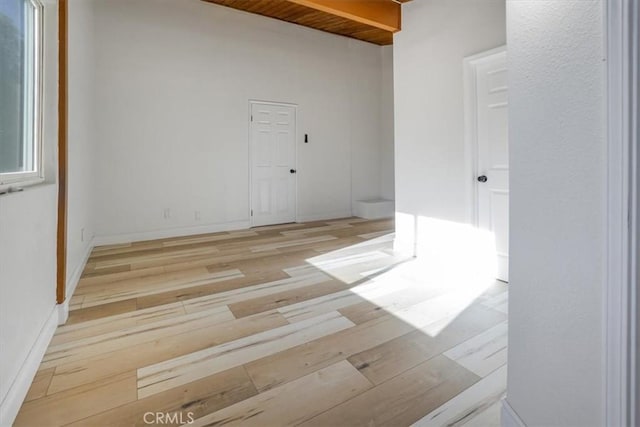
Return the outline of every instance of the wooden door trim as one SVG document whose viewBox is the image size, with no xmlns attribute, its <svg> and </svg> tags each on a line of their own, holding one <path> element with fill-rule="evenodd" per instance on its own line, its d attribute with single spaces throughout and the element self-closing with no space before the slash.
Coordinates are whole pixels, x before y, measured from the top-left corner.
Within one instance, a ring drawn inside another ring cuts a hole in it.
<svg viewBox="0 0 640 427">
<path fill-rule="evenodd" d="M 66 298 L 66 268 L 67 250 L 66 246 L 67 228 L 67 181 L 68 147 L 67 143 L 68 127 L 68 76 L 67 72 L 68 60 L 68 0 L 58 0 L 58 72 L 59 76 L 58 91 L 58 191 L 57 222 L 57 273 L 56 300 L 58 304 L 62 304 Z"/>
</svg>

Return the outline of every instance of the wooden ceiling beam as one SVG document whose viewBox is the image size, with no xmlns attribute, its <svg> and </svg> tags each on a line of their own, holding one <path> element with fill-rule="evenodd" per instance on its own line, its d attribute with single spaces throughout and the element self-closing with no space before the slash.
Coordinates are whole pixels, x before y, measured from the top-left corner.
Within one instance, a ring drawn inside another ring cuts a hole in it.
<svg viewBox="0 0 640 427">
<path fill-rule="evenodd" d="M 389 45 L 393 43 L 393 34 L 401 29 L 401 4 L 396 0 L 202 0 L 207 2 L 269 17 L 339 35 L 357 39 L 380 45 Z"/>
<path fill-rule="evenodd" d="M 396 32 L 401 29 L 401 5 L 393 0 L 286 0 L 286 1 L 351 20 L 363 24 L 387 31 Z"/>
</svg>

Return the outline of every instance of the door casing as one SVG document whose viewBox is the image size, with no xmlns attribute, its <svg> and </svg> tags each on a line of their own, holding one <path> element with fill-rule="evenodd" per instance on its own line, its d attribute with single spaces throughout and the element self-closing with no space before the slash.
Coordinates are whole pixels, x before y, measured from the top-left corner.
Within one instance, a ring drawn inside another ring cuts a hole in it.
<svg viewBox="0 0 640 427">
<path fill-rule="evenodd" d="M 605 19 L 604 41 L 606 62 L 605 69 L 607 128 L 606 176 L 605 180 L 607 213 L 605 223 L 606 242 L 603 254 L 606 260 L 606 273 L 603 290 L 603 330 L 605 342 L 602 355 L 605 365 L 602 394 L 604 398 L 603 418 L 599 424 L 610 426 L 640 424 L 640 406 L 637 399 L 640 394 L 640 352 L 638 348 L 638 333 L 640 329 L 640 301 L 638 265 L 639 243 L 638 233 L 640 220 L 638 194 L 640 190 L 638 137 L 640 133 L 640 74 L 638 62 L 640 55 L 640 6 L 636 0 L 607 0 L 602 2 Z"/>
</svg>

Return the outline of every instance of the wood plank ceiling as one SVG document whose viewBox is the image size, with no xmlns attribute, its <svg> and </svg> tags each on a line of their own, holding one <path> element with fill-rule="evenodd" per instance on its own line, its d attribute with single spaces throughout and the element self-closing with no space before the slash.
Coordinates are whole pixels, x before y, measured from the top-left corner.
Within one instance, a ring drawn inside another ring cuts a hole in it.
<svg viewBox="0 0 640 427">
<path fill-rule="evenodd" d="M 327 32 L 361 40 L 379 45 L 389 45 L 393 43 L 393 34 L 401 29 L 401 3 L 410 0 L 252 0 L 202 0 L 204 1 L 301 25 Z"/>
</svg>

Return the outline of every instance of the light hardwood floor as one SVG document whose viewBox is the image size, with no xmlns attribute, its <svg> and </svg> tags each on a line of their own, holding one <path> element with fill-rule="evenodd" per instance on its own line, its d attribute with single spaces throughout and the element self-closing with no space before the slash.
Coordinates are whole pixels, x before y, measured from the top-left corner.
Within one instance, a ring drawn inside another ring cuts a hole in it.
<svg viewBox="0 0 640 427">
<path fill-rule="evenodd" d="M 414 260 L 392 255 L 393 221 L 348 219 L 265 227 L 242 231 L 176 238 L 96 248 L 91 255 L 72 301 L 69 321 L 56 332 L 15 424 L 21 426 L 178 425 L 192 421 L 191 425 L 318 426 L 499 425 L 498 404 L 506 385 L 506 285 L 494 282 L 481 286 L 452 285 L 429 277 Z"/>
</svg>

